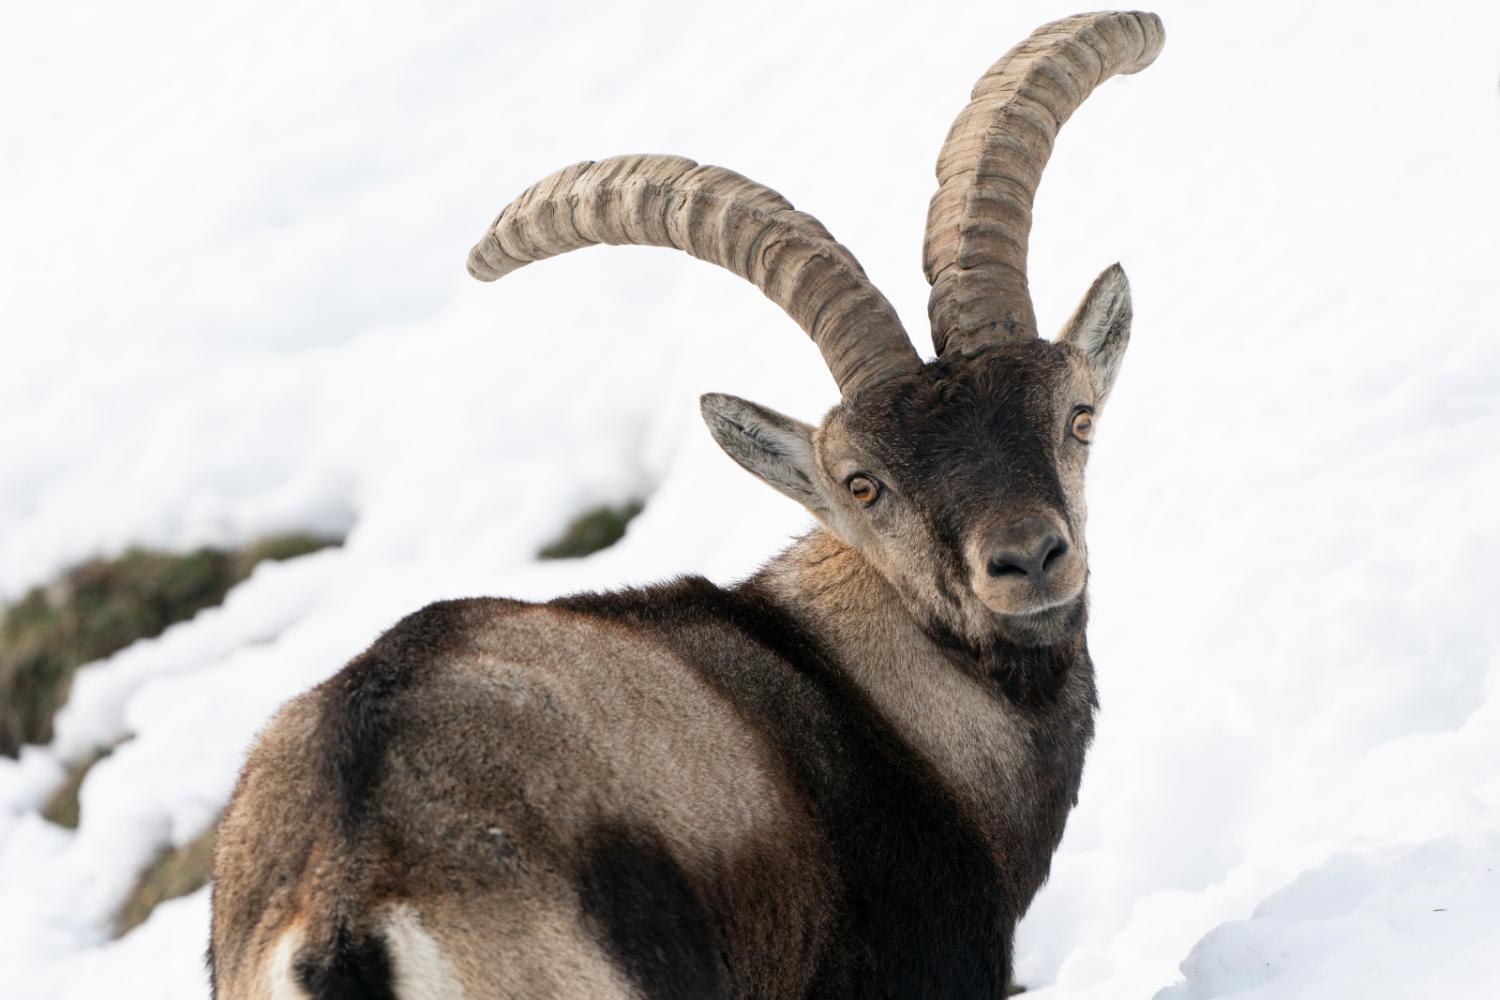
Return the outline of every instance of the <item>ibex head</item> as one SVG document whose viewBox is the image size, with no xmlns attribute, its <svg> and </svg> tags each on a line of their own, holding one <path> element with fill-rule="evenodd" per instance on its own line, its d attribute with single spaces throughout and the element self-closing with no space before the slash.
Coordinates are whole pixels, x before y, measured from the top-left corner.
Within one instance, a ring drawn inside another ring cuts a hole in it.
<svg viewBox="0 0 1500 1000">
<path fill-rule="evenodd" d="M 1081 624 L 1086 565 L 1083 477 L 1095 418 L 1109 390 L 1130 329 L 1129 291 L 1124 274 L 1116 265 L 1099 278 L 1075 317 L 1055 341 L 1032 338 L 989 344 L 969 354 L 953 352 L 866 386 L 834 408 L 816 428 L 733 396 L 705 395 L 702 410 L 719 444 L 740 464 L 800 503 L 890 580 L 911 609 L 936 635 L 980 647 L 997 635 L 1025 644 L 1050 641 Z"/>
<path fill-rule="evenodd" d="M 470 272 L 488 281 L 533 261 L 593 243 L 671 245 L 749 278 L 810 333 L 840 388 L 843 400 L 815 427 L 733 396 L 705 395 L 702 410 L 716 441 L 741 465 L 804 506 L 893 585 L 912 612 L 942 641 L 980 650 L 1000 639 L 1022 644 L 1050 643 L 1081 626 L 1087 572 L 1083 475 L 1095 420 L 1113 384 L 1130 334 L 1129 282 L 1117 264 L 1102 273 L 1054 341 L 1039 339 L 1027 282 L 1026 257 L 1034 193 L 1059 128 L 1096 85 L 1116 73 L 1134 73 L 1153 61 L 1165 38 L 1158 18 L 1141 12 L 1079 15 L 1045 26 L 1007 54 L 980 80 L 940 154 L 924 249 L 936 360 L 921 362 L 893 309 L 855 260 L 820 224 L 774 192 L 727 170 L 665 155 L 621 157 L 567 168 L 535 185 L 503 211 L 470 256 Z"/>
</svg>

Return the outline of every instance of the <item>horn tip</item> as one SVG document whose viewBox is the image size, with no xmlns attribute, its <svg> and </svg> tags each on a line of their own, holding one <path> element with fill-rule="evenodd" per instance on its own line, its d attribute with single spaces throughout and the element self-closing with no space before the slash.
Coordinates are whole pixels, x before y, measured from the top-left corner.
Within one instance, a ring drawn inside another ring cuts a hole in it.
<svg viewBox="0 0 1500 1000">
<path fill-rule="evenodd" d="M 502 276 L 503 272 L 497 269 L 486 260 L 481 251 L 481 245 L 476 245 L 469 253 L 467 261 L 467 269 L 470 276 L 480 281 L 491 282 Z"/>
<path fill-rule="evenodd" d="M 1161 17 L 1154 12 L 1142 11 L 1131 11 L 1128 15 L 1136 20 L 1143 32 L 1143 42 L 1142 51 L 1131 67 L 1122 71 L 1131 74 L 1138 72 L 1153 63 L 1164 47 L 1165 39 L 1165 29 Z"/>
</svg>

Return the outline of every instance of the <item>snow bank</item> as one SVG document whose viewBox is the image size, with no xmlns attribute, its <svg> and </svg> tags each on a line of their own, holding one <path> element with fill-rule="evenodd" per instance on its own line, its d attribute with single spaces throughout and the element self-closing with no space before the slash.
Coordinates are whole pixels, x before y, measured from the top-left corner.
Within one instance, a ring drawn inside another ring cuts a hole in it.
<svg viewBox="0 0 1500 1000">
<path fill-rule="evenodd" d="M 1481 996 L 1484 984 L 1494 985 L 1495 943 L 1500 936 L 1500 832 L 1484 837 L 1448 837 L 1410 848 L 1385 850 L 1374 855 L 1339 854 L 1302 875 L 1257 906 L 1251 918 L 1226 924 L 1206 935 L 1182 965 L 1187 982 L 1159 993 L 1158 1000 L 1201 1000 L 1231 996 L 1245 1000 L 1319 1000 L 1332 996 L 1385 998 Z"/>
<path fill-rule="evenodd" d="M 696 420 L 696 394 L 728 390 L 811 419 L 833 400 L 833 386 L 797 328 L 741 280 L 663 250 L 589 250 L 482 287 L 463 274 L 463 254 L 499 206 L 543 174 L 574 160 L 636 150 L 675 151 L 745 171 L 817 213 L 860 257 L 927 349 L 918 250 L 936 149 L 975 76 L 1060 5 L 712 5 L 663 0 L 643 5 L 224 5 L 30 6 L 0 42 L 2 105 L 0 307 L 0 597 L 12 596 L 77 558 L 131 544 L 233 543 L 288 526 L 349 532 L 344 548 L 261 569 L 222 606 L 81 671 L 53 745 L 0 764 L 0 954 L 8 997 L 203 995 L 204 894 L 168 905 L 120 942 L 106 942 L 109 919 L 146 858 L 195 837 L 221 809 L 244 750 L 275 705 L 327 675 L 401 614 L 440 597 L 483 592 L 535 597 L 695 571 L 726 581 L 745 573 L 807 524 L 804 515 L 723 458 Z M 1039 196 L 1031 265 L 1042 322 L 1059 322 L 1099 268 L 1119 258 L 1132 275 L 1138 314 L 1130 359 L 1100 429 L 1090 481 L 1095 650 L 1103 704 L 1098 741 L 1052 879 L 1020 929 L 1019 977 L 1041 997 L 1206 996 L 1492 996 L 1500 971 L 1479 945 L 1495 928 L 1500 819 L 1500 621 L 1493 612 L 1500 539 L 1490 508 L 1500 486 L 1500 300 L 1500 125 L 1493 3 L 1450 4 L 1441 12 L 1282 2 L 1242 10 L 1176 2 L 1160 5 L 1170 40 L 1156 67 L 1102 88 L 1068 126 Z M 584 561 L 537 564 L 533 552 L 585 505 L 648 496 L 622 544 Z M 50 828 L 35 813 L 69 758 L 130 735 L 85 781 L 77 833 Z"/>
</svg>

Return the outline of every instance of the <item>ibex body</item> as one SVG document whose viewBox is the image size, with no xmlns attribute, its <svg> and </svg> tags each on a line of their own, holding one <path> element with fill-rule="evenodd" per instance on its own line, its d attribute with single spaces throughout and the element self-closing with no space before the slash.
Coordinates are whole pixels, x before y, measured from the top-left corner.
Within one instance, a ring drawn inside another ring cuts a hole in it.
<svg viewBox="0 0 1500 1000">
<path fill-rule="evenodd" d="M 1056 341 L 1038 340 L 1024 276 L 1031 198 L 1057 128 L 1101 79 L 1149 64 L 1163 37 L 1152 14 L 1085 15 L 1042 28 L 983 78 L 943 149 L 925 251 L 938 360 L 922 364 L 887 302 L 822 226 L 767 189 L 727 171 L 669 157 L 626 157 L 565 169 L 509 205 L 471 255 L 471 271 L 486 279 L 569 249 L 598 242 L 671 245 L 745 275 L 794 316 L 820 347 L 844 397 L 816 428 L 731 396 L 704 396 L 704 419 L 733 459 L 811 511 L 821 526 L 744 583 L 725 590 L 697 577 L 642 590 L 564 598 L 542 605 L 480 599 L 436 604 L 405 619 L 333 678 L 285 707 L 253 750 L 218 837 L 211 954 L 218 997 L 766 997 L 1003 997 L 1008 984 L 1012 930 L 1044 880 L 1078 788 L 1095 702 L 1085 635 L 1087 574 L 1083 477 L 1094 418 L 1111 388 L 1130 329 L 1129 288 L 1118 266 L 1102 274 Z"/>
</svg>

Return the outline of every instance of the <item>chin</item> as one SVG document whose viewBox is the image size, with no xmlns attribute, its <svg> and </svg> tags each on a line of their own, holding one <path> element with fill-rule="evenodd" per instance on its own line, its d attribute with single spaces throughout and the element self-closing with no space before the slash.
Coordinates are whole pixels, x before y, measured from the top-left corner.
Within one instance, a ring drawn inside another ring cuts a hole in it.
<svg viewBox="0 0 1500 1000">
<path fill-rule="evenodd" d="M 1041 608 L 1020 613 L 994 612 L 996 631 L 1008 641 L 1025 646 L 1042 646 L 1054 644 L 1082 630 L 1086 617 L 1086 602 L 1084 594 L 1081 590 L 1070 598 Z"/>
</svg>

